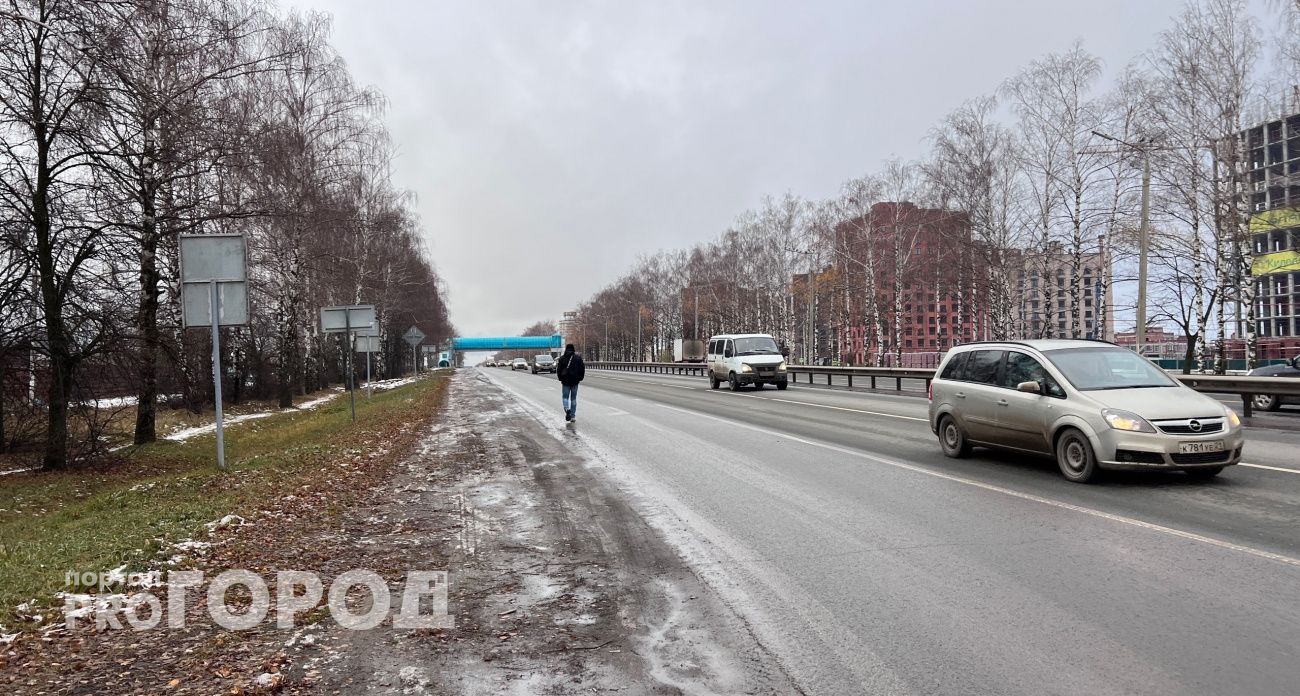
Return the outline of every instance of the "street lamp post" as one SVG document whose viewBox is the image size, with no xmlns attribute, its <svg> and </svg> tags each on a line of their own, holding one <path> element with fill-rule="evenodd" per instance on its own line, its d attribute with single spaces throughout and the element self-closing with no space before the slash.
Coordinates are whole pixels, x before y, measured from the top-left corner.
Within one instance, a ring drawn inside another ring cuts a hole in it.
<svg viewBox="0 0 1300 696">
<path fill-rule="evenodd" d="M 1138 353 L 1143 354 L 1146 341 L 1147 321 L 1147 283 L 1148 271 L 1151 163 L 1150 159 L 1151 143 L 1146 138 L 1136 144 L 1093 130 L 1094 135 L 1117 143 L 1140 153 L 1142 157 L 1142 190 L 1139 235 L 1139 258 L 1138 293 L 1136 311 L 1135 346 Z"/>
</svg>

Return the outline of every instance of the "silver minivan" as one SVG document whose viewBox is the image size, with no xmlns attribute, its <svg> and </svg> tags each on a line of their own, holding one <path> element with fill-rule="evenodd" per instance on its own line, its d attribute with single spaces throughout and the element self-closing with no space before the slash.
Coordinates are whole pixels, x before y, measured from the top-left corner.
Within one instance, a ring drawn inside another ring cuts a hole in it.
<svg viewBox="0 0 1300 696">
<path fill-rule="evenodd" d="M 1127 349 L 1105 342 L 1081 340 L 1032 340 L 1020 342 L 990 342 L 965 344 L 950 351 L 937 371 L 930 388 L 929 421 L 947 457 L 966 457 L 975 444 L 1055 457 L 1063 476 L 1072 481 L 1089 482 L 1103 469 L 1181 470 L 1199 478 L 1209 478 L 1241 460 L 1244 439 L 1238 415 L 1220 402 L 1186 387 L 1148 360 Z"/>
<path fill-rule="evenodd" d="M 711 387 L 716 390 L 725 381 L 733 392 L 744 385 L 752 385 L 759 389 L 765 384 L 773 384 L 782 391 L 788 387 L 788 374 L 786 362 L 774 338 L 766 334 L 725 334 L 714 336 L 709 340 L 706 359 Z"/>
</svg>

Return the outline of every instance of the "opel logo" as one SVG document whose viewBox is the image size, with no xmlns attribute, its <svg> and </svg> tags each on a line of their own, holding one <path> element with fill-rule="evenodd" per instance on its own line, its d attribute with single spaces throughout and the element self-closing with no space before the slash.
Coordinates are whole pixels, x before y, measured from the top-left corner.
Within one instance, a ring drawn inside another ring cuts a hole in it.
<svg viewBox="0 0 1300 696">
<path fill-rule="evenodd" d="M 1189 429 L 1193 432 L 1200 432 L 1202 429 L 1202 424 L 1199 420 L 1193 419 L 1188 422 Z"/>
</svg>

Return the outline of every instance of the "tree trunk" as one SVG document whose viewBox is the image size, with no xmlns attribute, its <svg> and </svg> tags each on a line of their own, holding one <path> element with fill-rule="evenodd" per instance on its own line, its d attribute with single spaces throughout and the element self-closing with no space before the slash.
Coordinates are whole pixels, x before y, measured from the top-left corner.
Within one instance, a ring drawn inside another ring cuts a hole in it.
<svg viewBox="0 0 1300 696">
<path fill-rule="evenodd" d="M 146 196 L 139 273 L 141 292 L 138 309 L 137 326 L 140 333 L 140 353 L 138 357 L 138 383 L 135 428 L 133 442 L 138 445 L 156 441 L 157 368 L 158 357 L 161 353 L 161 341 L 157 321 L 160 292 L 159 284 L 160 276 L 157 266 L 157 247 L 156 222 L 151 203 Z"/>
</svg>

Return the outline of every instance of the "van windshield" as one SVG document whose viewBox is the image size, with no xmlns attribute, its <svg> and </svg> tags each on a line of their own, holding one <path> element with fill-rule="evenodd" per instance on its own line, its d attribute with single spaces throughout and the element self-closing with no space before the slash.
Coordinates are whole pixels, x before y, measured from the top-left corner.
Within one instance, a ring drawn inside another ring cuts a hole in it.
<svg viewBox="0 0 1300 696">
<path fill-rule="evenodd" d="M 1116 347 L 1099 347 L 1056 350 L 1045 353 L 1049 359 L 1077 389 L 1082 391 L 1158 387 L 1174 387 L 1179 385 L 1163 371 L 1132 351 Z"/>
<path fill-rule="evenodd" d="M 746 355 L 759 355 L 780 354 L 779 350 L 776 343 L 773 338 L 766 336 L 759 337 L 739 338 L 735 339 L 736 354 L 741 356 Z"/>
</svg>

